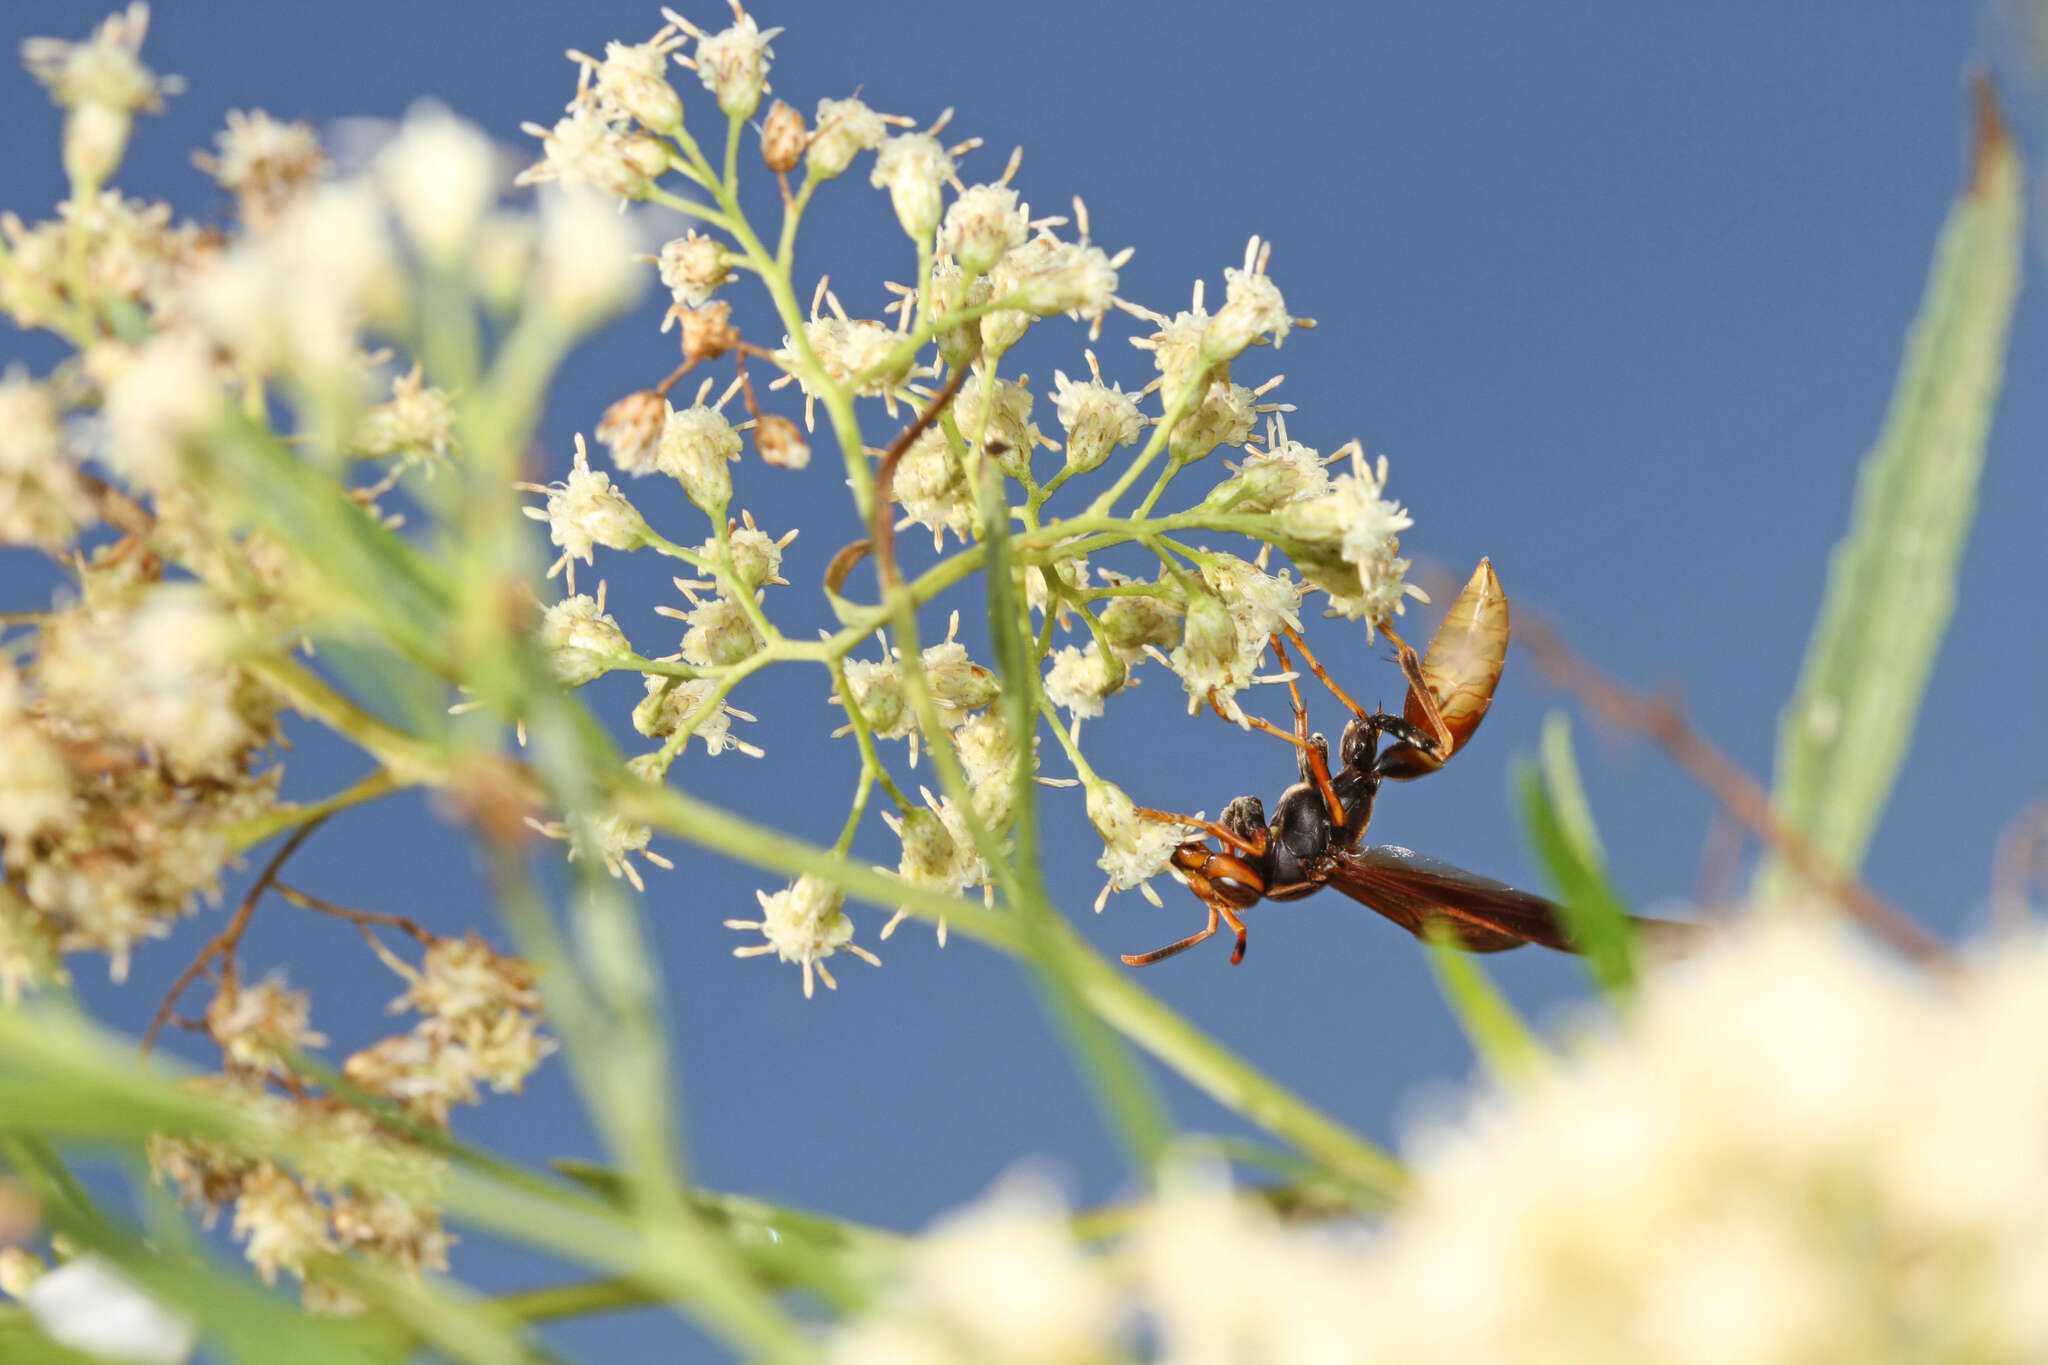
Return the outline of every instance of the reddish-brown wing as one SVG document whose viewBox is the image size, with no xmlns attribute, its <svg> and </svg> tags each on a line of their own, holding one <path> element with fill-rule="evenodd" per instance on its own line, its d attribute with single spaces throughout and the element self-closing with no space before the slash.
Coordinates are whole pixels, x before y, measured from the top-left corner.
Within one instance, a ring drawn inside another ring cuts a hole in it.
<svg viewBox="0 0 2048 1365">
<path fill-rule="evenodd" d="M 1448 931 L 1458 946 L 1472 952 L 1497 952 L 1532 942 L 1563 951 L 1574 951 L 1564 933 L 1561 908 L 1547 899 L 1393 844 L 1331 854 L 1322 868 L 1325 883 L 1421 937 L 1433 923 Z"/>
</svg>

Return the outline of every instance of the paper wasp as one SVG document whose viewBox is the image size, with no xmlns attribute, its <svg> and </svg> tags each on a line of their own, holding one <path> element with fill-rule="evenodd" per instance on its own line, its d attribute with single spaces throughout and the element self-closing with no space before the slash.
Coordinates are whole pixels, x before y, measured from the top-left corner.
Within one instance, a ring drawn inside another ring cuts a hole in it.
<svg viewBox="0 0 2048 1365">
<path fill-rule="evenodd" d="M 1476 952 L 1503 951 L 1531 942 L 1562 951 L 1575 951 L 1557 903 L 1398 846 L 1362 844 L 1380 785 L 1433 773 L 1467 742 L 1485 716 L 1502 670 L 1510 630 L 1507 604 L 1489 560 L 1481 560 L 1422 657 L 1384 626 L 1409 688 L 1402 715 L 1368 711 L 1337 686 L 1294 631 L 1287 632 L 1310 669 L 1353 714 L 1339 739 L 1339 768 L 1332 772 L 1325 738 L 1309 732 L 1299 688 L 1288 680 L 1295 720 L 1292 734 L 1261 720 L 1250 722 L 1297 747 L 1299 780 L 1281 795 L 1270 823 L 1257 796 L 1236 797 L 1214 822 L 1139 808 L 1145 818 L 1200 828 L 1222 847 L 1213 849 L 1205 841 L 1184 842 L 1172 856 L 1172 865 L 1209 910 L 1208 925 L 1198 933 L 1147 953 L 1122 956 L 1128 966 L 1149 965 L 1185 951 L 1229 925 L 1236 937 L 1231 963 L 1242 962 L 1248 934 L 1240 915 L 1261 900 L 1293 901 L 1330 886 L 1419 936 L 1444 932 L 1457 947 Z M 1683 933 L 1689 926 L 1637 919 L 1637 926 Z M 1293 671 L 1284 646 L 1277 635 L 1271 642 L 1284 670 Z M 1395 741 L 1382 750 L 1382 735 Z"/>
</svg>

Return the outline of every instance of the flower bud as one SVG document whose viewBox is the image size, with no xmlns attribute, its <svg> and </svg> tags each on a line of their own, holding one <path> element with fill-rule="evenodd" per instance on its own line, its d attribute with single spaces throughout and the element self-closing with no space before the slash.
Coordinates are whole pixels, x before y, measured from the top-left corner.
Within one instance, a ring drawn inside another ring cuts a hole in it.
<svg viewBox="0 0 2048 1365">
<path fill-rule="evenodd" d="M 745 120 L 753 117 L 766 84 L 772 39 L 783 31 L 780 27 L 762 31 L 751 16 L 740 14 L 734 24 L 718 33 L 701 36 L 693 56 L 703 85 L 715 95 L 722 111 L 733 120 Z"/>
<path fill-rule="evenodd" d="M 1121 596 L 1112 600 L 1099 616 L 1102 637 L 1116 650 L 1127 657 L 1140 654 L 1147 645 L 1163 649 L 1183 638 L 1182 611 L 1177 601 L 1153 596 Z"/>
<path fill-rule="evenodd" d="M 672 412 L 665 423 L 656 458 L 657 467 L 677 480 L 695 505 L 714 516 L 722 516 L 733 495 L 728 463 L 739 458 L 744 444 L 736 431 L 717 410 L 698 405 Z"/>
<path fill-rule="evenodd" d="M 681 642 L 681 653 L 686 661 L 698 667 L 726 667 L 747 659 L 761 647 L 762 641 L 744 608 L 731 598 L 721 595 L 698 604 L 685 615 L 691 626 Z"/>
<path fill-rule="evenodd" d="M 1055 413 L 1067 433 L 1066 464 L 1077 473 L 1085 473 L 1102 466 L 1114 448 L 1134 442 L 1142 431 L 1144 421 L 1135 396 L 1123 393 L 1120 386 L 1105 385 L 1098 381 L 1075 384 L 1063 372 L 1055 371 Z"/>
<path fill-rule="evenodd" d="M 955 174 L 952 159 L 937 138 L 927 133 L 908 133 L 888 138 L 879 148 L 870 182 L 874 187 L 887 189 L 900 224 L 912 241 L 921 245 L 931 242 L 942 212 L 941 187 Z"/>
<path fill-rule="evenodd" d="M 64 122 L 61 143 L 63 167 L 72 184 L 94 190 L 110 181 L 122 162 L 133 126 L 133 115 L 128 109 L 101 103 L 83 103 L 71 109 Z"/>
<path fill-rule="evenodd" d="M 1242 445 L 1249 437 L 1257 418 L 1256 396 L 1250 388 L 1230 382 L 1227 378 L 1218 378 L 1210 386 L 1200 405 L 1175 425 L 1170 441 L 1170 451 L 1175 459 L 1184 463 L 1199 459 L 1209 454 L 1219 445 Z"/>
<path fill-rule="evenodd" d="M 769 112 L 763 129 L 761 147 L 764 162 L 771 171 L 782 174 L 794 169 L 803 156 L 808 138 L 804 118 L 798 109 L 778 99 Z"/>
<path fill-rule="evenodd" d="M 666 78 L 670 47 L 660 43 L 626 44 L 614 41 L 607 43 L 605 60 L 596 66 L 595 89 L 600 99 L 608 106 L 622 112 L 650 131 L 670 137 L 683 130 L 684 110 L 680 98 Z"/>
<path fill-rule="evenodd" d="M 871 731 L 879 738 L 901 738 L 909 734 L 913 726 L 903 688 L 900 670 L 895 661 L 850 660 L 845 665 L 847 685 L 855 705 Z"/>
<path fill-rule="evenodd" d="M 566 687 L 579 687 L 605 674 L 613 664 L 634 653 L 614 618 L 604 612 L 602 601 L 579 593 L 554 604 L 545 611 L 536 638 L 553 676 Z"/>
<path fill-rule="evenodd" d="M 709 300 L 713 292 L 731 279 L 734 253 L 717 239 L 689 231 L 684 236 L 672 239 L 663 245 L 656 260 L 659 277 L 678 304 L 690 309 L 699 308 Z"/>
<path fill-rule="evenodd" d="M 885 120 L 857 98 L 835 100 L 827 98 L 819 101 L 806 153 L 807 172 L 811 180 L 824 181 L 845 173 L 858 152 L 878 148 L 887 134 Z"/>
<path fill-rule="evenodd" d="M 988 706 L 1000 696 L 1000 682 L 992 671 L 970 661 L 964 646 L 951 641 L 924 649 L 922 656 L 928 682 L 935 701 L 942 710 L 964 713 L 979 710 Z"/>
<path fill-rule="evenodd" d="M 699 363 L 719 358 L 739 345 L 739 332 L 730 322 L 731 306 L 723 301 L 713 301 L 695 309 L 671 308 L 671 315 L 680 318 L 681 351 L 686 358 Z"/>
<path fill-rule="evenodd" d="M 1010 251 L 1024 243 L 1030 230 L 1026 211 L 1019 206 L 1016 191 L 1004 183 L 968 186 L 947 209 L 939 242 L 940 249 L 951 254 L 969 277 L 986 273 Z"/>
<path fill-rule="evenodd" d="M 656 470 L 659 443 L 670 414 L 670 407 L 665 397 L 651 390 L 644 390 L 627 395 L 607 408 L 595 428 L 595 439 L 610 450 L 615 465 L 624 472 L 638 476 Z"/>
<path fill-rule="evenodd" d="M 897 874 L 913 884 L 955 890 L 960 884 L 955 875 L 958 859 L 956 842 L 937 812 L 920 807 L 903 813 L 899 835 L 903 846 Z"/>
<path fill-rule="evenodd" d="M 807 467 L 810 457 L 810 448 L 799 427 L 792 420 L 773 414 L 765 414 L 758 419 L 753 429 L 755 448 L 765 463 L 780 468 L 801 469 Z"/>
</svg>

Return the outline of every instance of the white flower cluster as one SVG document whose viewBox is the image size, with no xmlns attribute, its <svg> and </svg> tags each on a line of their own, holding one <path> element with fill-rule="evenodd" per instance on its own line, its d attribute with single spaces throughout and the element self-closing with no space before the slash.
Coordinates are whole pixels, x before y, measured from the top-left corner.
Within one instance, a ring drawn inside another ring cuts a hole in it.
<svg viewBox="0 0 2048 1365">
<path fill-rule="evenodd" d="M 1380 1225 L 1291 1226 L 1218 1180 L 1180 1172 L 1110 1255 L 1084 1250 L 1059 1199 L 1036 1187 L 1009 1187 L 934 1226 L 906 1255 L 900 1285 L 832 1340 L 831 1361 L 1204 1362 L 1598 1362 L 2036 1360 L 2048 1354 L 2048 1302 L 2040 1283 L 2048 1217 L 2048 935 L 2006 943 L 1958 984 L 1913 975 L 1840 932 L 1811 922 L 1757 925 L 1647 984 L 1620 1026 L 1586 1036 L 1530 1090 L 1481 1099 L 1468 1117 L 1418 1136 L 1413 1183 L 1397 1212 Z"/>
</svg>

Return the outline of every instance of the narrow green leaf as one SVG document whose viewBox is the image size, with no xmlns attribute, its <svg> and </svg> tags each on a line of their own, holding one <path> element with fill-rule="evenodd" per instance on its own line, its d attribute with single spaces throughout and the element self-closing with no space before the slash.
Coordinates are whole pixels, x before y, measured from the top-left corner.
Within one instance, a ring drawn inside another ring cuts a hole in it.
<svg viewBox="0 0 2048 1365">
<path fill-rule="evenodd" d="M 1516 811 L 1525 836 L 1544 868 L 1556 898 L 1560 901 L 1571 938 L 1582 948 L 1589 973 L 1602 991 L 1612 995 L 1628 991 L 1635 980 L 1633 935 L 1627 903 L 1611 882 L 1598 832 L 1579 777 L 1567 716 L 1555 711 L 1546 718 L 1542 734 L 1540 767 L 1518 758 L 1512 772 Z"/>
<path fill-rule="evenodd" d="M 1428 959 L 1445 998 L 1486 1069 L 1503 1086 L 1512 1090 L 1525 1087 L 1550 1069 L 1550 1056 L 1513 1006 L 1485 972 L 1474 955 L 1457 948 L 1446 935 L 1434 931 L 1426 937 Z"/>
<path fill-rule="evenodd" d="M 2021 277 L 2023 186 L 2018 154 L 1987 83 L 1979 86 L 1977 132 L 1968 182 L 1942 231 L 1921 311 L 1914 323 L 1882 433 L 1859 472 L 1849 530 L 1832 554 L 1825 596 L 1794 696 L 1780 718 L 1774 799 L 1781 814 L 1845 871 L 1854 872 L 1865 854 L 1910 743 L 1926 684 L 1953 608 L 1958 568 L 1976 506 L 1978 480 L 2001 379 L 2010 320 Z M 1781 860 L 1770 860 L 1757 872 L 1757 894 L 1776 899 L 1795 892 L 1801 881 Z"/>
<path fill-rule="evenodd" d="M 1014 861 L 1022 892 L 1019 906 L 1042 1006 L 1065 1038 L 1098 1104 L 1137 1172 L 1150 1173 L 1164 1156 L 1173 1131 L 1172 1119 L 1149 1074 L 1109 1027 L 1089 1009 L 1076 984 L 1071 940 L 1051 932 L 1058 914 L 1044 889 L 1037 828 L 1036 791 L 1031 783 L 1032 765 L 1027 759 L 1018 764 L 1013 802 L 1017 813 Z M 989 510 L 981 529 L 988 554 L 987 591 L 992 644 L 1002 683 L 1006 726 L 1027 756 L 1038 726 L 1038 666 L 1027 626 L 1027 615 L 1016 599 L 1006 503 L 999 475 L 989 469 L 982 502 Z M 1048 621 L 1055 604 L 1047 600 Z"/>
</svg>

